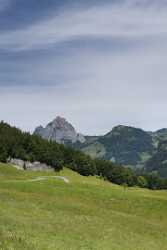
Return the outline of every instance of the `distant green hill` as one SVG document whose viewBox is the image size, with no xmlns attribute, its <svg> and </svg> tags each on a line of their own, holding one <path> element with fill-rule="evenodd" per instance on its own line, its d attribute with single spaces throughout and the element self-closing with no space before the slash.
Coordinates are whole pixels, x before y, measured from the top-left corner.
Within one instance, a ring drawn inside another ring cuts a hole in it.
<svg viewBox="0 0 167 250">
<path fill-rule="evenodd" d="M 89 137 L 85 144 L 79 144 L 81 150 L 93 157 L 102 158 L 116 162 L 125 165 L 136 167 L 142 167 L 147 160 L 153 155 L 155 148 L 154 142 L 153 140 L 153 136 L 146 132 L 140 129 L 135 128 L 126 126 L 117 126 L 109 133 L 104 136 L 96 137 L 92 141 Z"/>
<path fill-rule="evenodd" d="M 152 172 L 156 173 L 162 177 L 167 179 L 167 129 L 162 129 L 155 132 L 147 132 L 143 130 L 137 128 L 125 126 L 118 126 L 113 128 L 111 132 L 103 136 L 91 137 L 86 137 L 86 142 L 81 144 L 81 143 L 76 144 L 75 147 L 80 149 L 85 153 L 95 158 L 100 158 L 110 160 L 118 164 L 122 164 L 129 167 L 136 168 L 141 168 L 145 169 L 148 173 Z"/>
<path fill-rule="evenodd" d="M 66 183 L 62 180 L 52 178 L 56 173 L 54 172 L 46 173 L 51 177 L 45 180 L 31 181 L 47 174 L 44 172 L 35 172 L 19 171 L 5 164 L 0 164 L 0 249 L 5 250 L 110 250 L 167 250 L 167 199 L 166 192 L 162 191 L 150 191 L 146 189 L 132 188 L 126 188 L 112 184 L 95 177 L 83 177 L 67 168 L 56 175 L 67 177 L 70 183 Z"/>
</svg>

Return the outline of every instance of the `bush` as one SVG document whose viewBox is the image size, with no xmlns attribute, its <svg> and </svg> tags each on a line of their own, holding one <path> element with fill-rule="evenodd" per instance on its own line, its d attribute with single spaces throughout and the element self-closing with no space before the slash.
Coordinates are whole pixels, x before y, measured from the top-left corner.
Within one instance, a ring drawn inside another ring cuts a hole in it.
<svg viewBox="0 0 167 250">
<path fill-rule="evenodd" d="M 144 188 L 148 187 L 148 182 L 144 176 L 138 176 L 137 179 L 137 185 L 142 188 Z"/>
</svg>

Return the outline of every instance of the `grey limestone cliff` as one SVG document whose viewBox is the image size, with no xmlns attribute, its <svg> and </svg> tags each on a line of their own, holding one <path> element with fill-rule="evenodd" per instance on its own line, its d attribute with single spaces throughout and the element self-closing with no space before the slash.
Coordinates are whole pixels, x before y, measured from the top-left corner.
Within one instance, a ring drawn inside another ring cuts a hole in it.
<svg viewBox="0 0 167 250">
<path fill-rule="evenodd" d="M 77 132 L 73 126 L 65 119 L 61 117 L 58 116 L 58 117 L 48 124 L 45 128 L 41 126 L 37 127 L 35 130 L 34 134 L 38 135 L 45 139 L 55 141 L 62 144 L 71 143 L 73 143 L 72 144 L 77 142 L 84 143 L 85 141 L 85 139 L 83 135 L 78 133 Z"/>
</svg>

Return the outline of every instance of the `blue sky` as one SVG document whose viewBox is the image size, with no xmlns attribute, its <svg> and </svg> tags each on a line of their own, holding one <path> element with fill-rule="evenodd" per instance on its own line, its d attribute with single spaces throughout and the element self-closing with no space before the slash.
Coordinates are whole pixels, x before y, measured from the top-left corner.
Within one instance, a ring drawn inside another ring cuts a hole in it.
<svg viewBox="0 0 167 250">
<path fill-rule="evenodd" d="M 25 130 L 31 131 L 40 124 L 44 125 L 58 115 L 64 116 L 75 125 L 78 130 L 85 134 L 102 134 L 108 132 L 114 126 L 120 124 L 130 125 L 150 130 L 167 127 L 167 118 L 166 114 L 167 102 L 167 76 L 166 72 L 167 64 L 167 0 L 158 1 L 152 0 L 122 0 L 118 1 L 106 0 L 102 1 L 96 0 L 83 1 L 79 0 L 31 0 L 27 1 L 19 0 L 0 0 L 0 119 L 4 120 Z"/>
</svg>

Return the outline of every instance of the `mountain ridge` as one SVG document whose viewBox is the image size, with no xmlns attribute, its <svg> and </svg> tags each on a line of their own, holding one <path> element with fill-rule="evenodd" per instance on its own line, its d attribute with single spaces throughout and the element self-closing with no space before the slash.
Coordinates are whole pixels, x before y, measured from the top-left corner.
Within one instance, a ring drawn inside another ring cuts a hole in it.
<svg viewBox="0 0 167 250">
<path fill-rule="evenodd" d="M 151 169 L 150 164 L 152 158 L 154 159 L 155 155 L 161 150 L 160 143 L 167 140 L 167 128 L 160 129 L 154 132 L 146 131 L 140 128 L 136 128 L 131 126 L 122 125 L 114 126 L 109 132 L 104 135 L 98 136 L 85 136 L 77 132 L 73 126 L 64 118 L 58 116 L 44 128 L 42 127 L 37 127 L 34 133 L 46 139 L 51 140 L 70 146 L 74 148 L 82 151 L 87 154 L 93 158 L 98 158 L 106 160 L 110 160 L 116 163 L 126 166 L 134 168 L 145 168 L 149 165 L 148 169 Z M 160 167 L 158 164 L 158 172 L 165 172 L 163 171 L 159 171 Z M 156 171 L 156 166 L 154 166 L 153 170 Z M 167 159 L 167 153 L 166 155 L 166 161 Z M 164 156 L 163 159 L 164 162 Z"/>
</svg>

